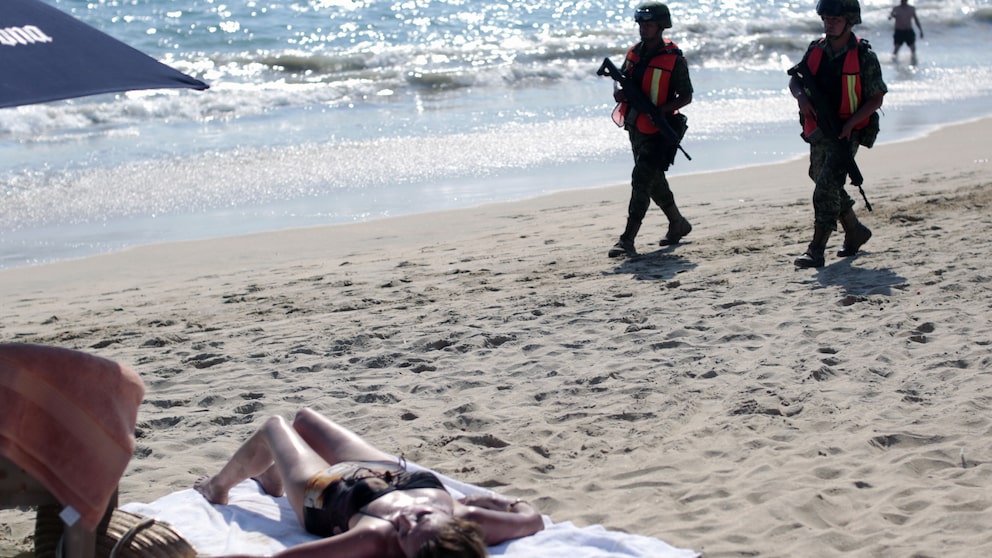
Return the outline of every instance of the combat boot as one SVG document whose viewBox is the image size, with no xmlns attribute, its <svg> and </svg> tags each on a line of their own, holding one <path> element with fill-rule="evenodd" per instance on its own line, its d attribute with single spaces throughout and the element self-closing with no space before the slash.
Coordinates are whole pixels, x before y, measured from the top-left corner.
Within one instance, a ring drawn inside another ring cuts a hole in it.
<svg viewBox="0 0 992 558">
<path fill-rule="evenodd" d="M 635 256 L 637 253 L 633 241 L 625 239 L 622 236 L 615 245 L 608 251 L 608 257 L 613 258 L 624 256 Z"/>
<path fill-rule="evenodd" d="M 795 266 L 802 268 L 819 268 L 825 266 L 825 250 L 831 231 L 824 227 L 818 225 L 814 227 L 814 234 L 813 238 L 804 254 L 794 260 Z"/>
<path fill-rule="evenodd" d="M 872 231 L 859 221 L 853 209 L 848 209 L 840 215 L 840 222 L 845 233 L 844 243 L 840 251 L 836 252 L 838 257 L 847 257 L 854 256 L 859 250 L 872 236 Z"/>
<path fill-rule="evenodd" d="M 616 244 L 608 251 L 608 257 L 613 258 L 624 256 L 635 256 L 637 253 L 634 244 L 634 242 L 642 222 L 628 218 L 626 228 Z"/>
<path fill-rule="evenodd" d="M 666 246 L 678 243 L 681 239 L 692 231 L 692 227 L 688 220 L 682 216 L 677 206 L 674 204 L 662 209 L 668 219 L 669 225 L 666 235 L 659 242 L 659 246 Z"/>
</svg>

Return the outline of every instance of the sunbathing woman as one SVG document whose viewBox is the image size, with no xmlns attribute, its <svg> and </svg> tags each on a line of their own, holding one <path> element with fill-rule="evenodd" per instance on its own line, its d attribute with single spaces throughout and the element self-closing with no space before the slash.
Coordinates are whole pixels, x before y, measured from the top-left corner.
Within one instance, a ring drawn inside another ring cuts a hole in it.
<svg viewBox="0 0 992 558">
<path fill-rule="evenodd" d="M 306 531 L 326 538 L 286 549 L 277 555 L 281 558 L 303 558 L 335 556 L 373 558 L 486 557 L 486 546 L 536 533 L 544 527 L 540 513 L 528 503 L 499 496 L 472 495 L 456 501 L 431 472 L 409 472 L 390 455 L 375 448 L 353 432 L 308 409 L 299 410 L 291 427 L 282 417 L 272 417 L 237 450 L 229 462 L 215 476 L 199 478 L 193 487 L 213 504 L 226 504 L 230 489 L 247 478 L 255 478 L 267 494 L 278 496 L 285 494 Z"/>
</svg>

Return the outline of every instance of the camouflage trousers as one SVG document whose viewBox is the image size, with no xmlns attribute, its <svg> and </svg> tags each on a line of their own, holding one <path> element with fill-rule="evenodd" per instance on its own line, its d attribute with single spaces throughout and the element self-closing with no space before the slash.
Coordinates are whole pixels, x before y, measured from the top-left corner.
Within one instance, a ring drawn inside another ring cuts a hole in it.
<svg viewBox="0 0 992 558">
<path fill-rule="evenodd" d="M 665 174 L 674 157 L 674 148 L 667 143 L 660 134 L 644 134 L 634 129 L 628 129 L 634 160 L 634 166 L 631 179 L 632 192 L 628 208 L 628 218 L 638 223 L 642 222 L 653 200 L 662 209 L 672 206 L 675 201 Z"/>
<path fill-rule="evenodd" d="M 815 184 L 813 195 L 814 224 L 832 231 L 837 230 L 837 222 L 840 214 L 853 207 L 855 203 L 844 187 L 847 181 L 847 160 L 844 151 L 848 147 L 837 141 L 820 141 L 810 144 L 810 158 L 809 175 Z M 857 153 L 858 146 L 857 142 L 851 142 L 850 148 L 853 155 Z"/>
</svg>

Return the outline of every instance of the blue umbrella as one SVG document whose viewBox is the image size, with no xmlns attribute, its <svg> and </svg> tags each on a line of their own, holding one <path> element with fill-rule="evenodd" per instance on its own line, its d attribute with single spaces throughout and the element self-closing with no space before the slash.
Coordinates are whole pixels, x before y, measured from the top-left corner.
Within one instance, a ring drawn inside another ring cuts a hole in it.
<svg viewBox="0 0 992 558">
<path fill-rule="evenodd" d="M 38 0 L 0 0 L 0 108 L 129 90 L 175 88 L 207 89 L 208 85 L 168 66 L 84 23 Z"/>
</svg>

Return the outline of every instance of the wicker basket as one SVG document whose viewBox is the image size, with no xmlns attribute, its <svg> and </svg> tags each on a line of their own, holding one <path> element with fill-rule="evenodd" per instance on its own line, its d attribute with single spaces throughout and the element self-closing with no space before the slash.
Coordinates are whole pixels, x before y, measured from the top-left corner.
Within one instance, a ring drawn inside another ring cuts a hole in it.
<svg viewBox="0 0 992 558">
<path fill-rule="evenodd" d="M 196 550 L 167 523 L 151 518 L 119 510 L 114 511 L 105 532 L 100 533 L 97 540 L 96 558 L 195 558 Z"/>
<path fill-rule="evenodd" d="M 95 558 L 195 558 L 196 550 L 167 523 L 155 519 L 121 510 L 115 508 L 105 527 L 101 526 L 97 532 Z M 61 558 L 62 554 L 60 544 L 63 528 L 57 514 L 58 508 L 52 507 L 46 510 L 38 509 L 35 536 L 35 554 L 37 558 Z"/>
<path fill-rule="evenodd" d="M 34 542 L 36 558 L 55 558 L 64 528 L 64 524 L 59 516 L 60 505 L 45 504 L 37 507 L 35 525 Z"/>
</svg>

